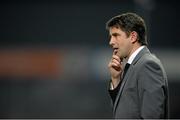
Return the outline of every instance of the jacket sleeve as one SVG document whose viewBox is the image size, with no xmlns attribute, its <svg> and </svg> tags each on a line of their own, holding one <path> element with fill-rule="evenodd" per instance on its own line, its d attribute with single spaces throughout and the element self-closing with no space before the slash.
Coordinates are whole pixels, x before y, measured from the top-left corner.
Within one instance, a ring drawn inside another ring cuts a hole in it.
<svg viewBox="0 0 180 120">
<path fill-rule="evenodd" d="M 165 79 L 164 74 L 162 69 L 163 69 L 158 62 L 156 62 L 149 60 L 151 61 L 144 62 L 140 69 L 140 71 L 138 75 L 138 86 L 140 103 L 140 113 L 142 118 L 165 118 L 165 98 L 166 100 L 165 91 Z"/>
<path fill-rule="evenodd" d="M 120 83 L 121 84 L 120 82 L 118 85 L 115 89 L 111 90 L 110 88 L 111 84 L 112 81 L 110 79 L 108 91 L 112 101 L 113 105 L 114 105 L 116 98 L 117 95 L 119 91 L 120 87 Z"/>
</svg>

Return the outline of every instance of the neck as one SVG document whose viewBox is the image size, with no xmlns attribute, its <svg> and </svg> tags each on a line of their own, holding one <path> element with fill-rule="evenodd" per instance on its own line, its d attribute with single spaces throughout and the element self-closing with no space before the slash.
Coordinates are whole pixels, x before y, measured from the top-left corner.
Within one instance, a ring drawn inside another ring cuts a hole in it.
<svg viewBox="0 0 180 120">
<path fill-rule="evenodd" d="M 128 56 L 128 60 L 130 56 L 140 47 L 142 46 L 138 43 L 136 44 L 131 45 L 133 46 Z"/>
</svg>

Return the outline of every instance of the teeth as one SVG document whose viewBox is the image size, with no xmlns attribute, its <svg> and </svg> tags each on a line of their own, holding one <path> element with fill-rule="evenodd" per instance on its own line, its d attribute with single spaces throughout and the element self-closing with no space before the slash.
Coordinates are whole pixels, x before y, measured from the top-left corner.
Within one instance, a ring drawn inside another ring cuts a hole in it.
<svg viewBox="0 0 180 120">
<path fill-rule="evenodd" d="M 116 55 L 118 51 L 117 49 L 114 49 L 114 54 Z"/>
<path fill-rule="evenodd" d="M 117 51 L 118 49 L 119 48 L 115 48 L 113 49 Z"/>
</svg>

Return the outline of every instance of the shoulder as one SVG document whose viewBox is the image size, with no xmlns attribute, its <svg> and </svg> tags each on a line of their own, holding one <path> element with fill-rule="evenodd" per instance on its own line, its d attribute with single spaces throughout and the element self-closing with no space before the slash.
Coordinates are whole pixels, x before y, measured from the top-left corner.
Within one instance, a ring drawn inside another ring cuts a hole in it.
<svg viewBox="0 0 180 120">
<path fill-rule="evenodd" d="M 161 62 L 155 55 L 154 53 L 153 55 L 147 47 L 144 47 L 137 55 L 133 61 L 132 63 L 134 66 L 140 68 L 138 67 L 143 67 L 145 65 L 159 66 L 163 66 L 161 64 Z"/>
<path fill-rule="evenodd" d="M 149 88 L 147 87 L 152 87 L 152 85 L 156 85 L 158 84 L 160 85 L 165 84 L 165 81 L 163 80 L 167 79 L 165 71 L 161 63 L 161 62 L 155 55 L 151 54 L 147 54 L 143 56 L 142 57 L 137 63 L 138 65 L 137 64 L 138 68 L 137 66 L 139 72 L 137 73 L 138 79 L 138 80 L 142 85 L 142 87 Z"/>
<path fill-rule="evenodd" d="M 137 65 L 141 68 L 145 68 L 143 69 L 147 68 L 152 67 L 150 68 L 158 69 L 162 68 L 162 65 L 160 59 L 158 58 L 153 54 L 144 54 L 139 60 L 137 63 Z"/>
</svg>

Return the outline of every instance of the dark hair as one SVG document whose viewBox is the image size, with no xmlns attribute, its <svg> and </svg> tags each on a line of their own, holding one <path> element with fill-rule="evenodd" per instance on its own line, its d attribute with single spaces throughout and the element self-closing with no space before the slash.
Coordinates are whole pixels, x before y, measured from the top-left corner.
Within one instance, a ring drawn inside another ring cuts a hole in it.
<svg viewBox="0 0 180 120">
<path fill-rule="evenodd" d="M 134 13 L 126 13 L 119 15 L 112 18 L 106 23 L 106 29 L 109 30 L 109 28 L 114 27 L 120 28 L 121 30 L 125 32 L 128 37 L 132 31 L 133 31 L 137 32 L 138 36 L 138 41 L 141 45 L 145 45 L 149 44 L 147 42 L 147 35 L 146 26 L 144 21 L 141 17 Z"/>
</svg>

